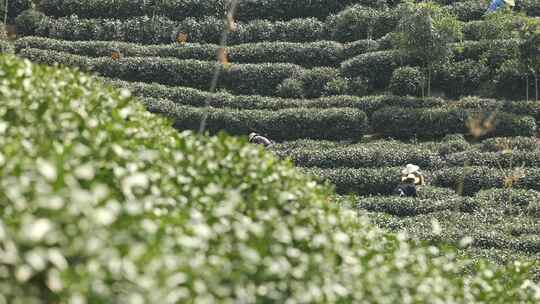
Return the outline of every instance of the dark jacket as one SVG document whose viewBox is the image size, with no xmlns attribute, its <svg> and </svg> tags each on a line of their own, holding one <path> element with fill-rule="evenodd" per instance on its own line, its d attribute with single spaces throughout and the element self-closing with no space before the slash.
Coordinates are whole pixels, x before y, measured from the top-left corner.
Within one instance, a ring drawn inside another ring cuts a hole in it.
<svg viewBox="0 0 540 304">
<path fill-rule="evenodd" d="M 398 185 L 394 191 L 395 194 L 400 196 L 401 197 L 417 197 L 417 195 L 416 186 L 412 183 L 402 183 Z"/>
</svg>

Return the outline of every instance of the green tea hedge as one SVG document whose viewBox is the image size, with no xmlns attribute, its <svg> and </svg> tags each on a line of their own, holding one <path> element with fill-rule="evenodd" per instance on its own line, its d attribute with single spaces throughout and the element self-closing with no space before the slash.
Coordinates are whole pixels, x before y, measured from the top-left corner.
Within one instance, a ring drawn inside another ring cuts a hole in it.
<svg viewBox="0 0 540 304">
<path fill-rule="evenodd" d="M 334 168 L 326 169 L 313 167 L 303 169 L 302 171 L 312 175 L 322 181 L 327 181 L 333 184 L 338 194 L 347 194 L 352 193 L 360 195 L 383 194 L 388 195 L 393 193 L 400 181 L 401 172 L 401 168 L 397 167 L 371 168 L 361 168 L 357 169 L 349 168 Z"/>
<path fill-rule="evenodd" d="M 8 1 L 0 1 L 0 17 L 3 23 L 5 17 L 7 17 L 6 22 L 10 23 L 14 22 L 15 18 L 24 11 L 30 9 L 32 6 L 32 0 L 10 0 Z M 6 3 L 7 5 L 7 12 L 6 9 Z"/>
<path fill-rule="evenodd" d="M 387 146 L 375 147 L 357 145 L 350 147 L 344 147 L 313 149 L 314 148 L 288 150 L 286 149 L 277 151 L 278 155 L 292 159 L 295 165 L 302 167 L 336 168 L 341 167 L 358 168 L 373 167 L 371 168 L 397 167 L 409 163 L 413 163 L 424 169 L 434 169 L 442 166 L 443 162 L 437 153 L 424 149 L 411 146 L 406 149 L 393 149 Z"/>
<path fill-rule="evenodd" d="M 448 187 L 456 190 L 461 189 L 463 195 L 472 195 L 482 190 L 494 188 L 502 188 L 506 185 L 510 185 L 514 188 L 521 189 L 540 190 L 540 171 L 536 168 L 511 168 L 505 169 L 473 166 L 471 167 L 464 167 L 446 168 L 432 172 L 432 184 L 441 187 Z"/>
<path fill-rule="evenodd" d="M 469 134 L 470 130 L 467 126 L 469 119 L 477 119 L 481 116 L 490 117 L 485 111 L 471 110 L 459 108 L 430 108 L 410 109 L 394 107 L 389 107 L 378 110 L 371 116 L 371 125 L 376 132 L 388 137 L 404 139 L 416 137 L 423 138 L 437 138 L 449 134 L 457 133 L 462 134 Z M 487 130 L 485 136 L 530 136 L 535 134 L 536 128 L 536 124 L 534 118 L 529 116 L 516 115 L 503 112 L 497 112 L 494 117 L 494 124 L 493 129 Z"/>
<path fill-rule="evenodd" d="M 147 16 L 131 17 L 127 19 L 99 18 L 86 18 L 76 15 L 70 15 L 65 17 L 53 18 L 40 12 L 28 10 L 16 19 L 18 34 L 25 36 L 31 35 L 75 41 L 82 40 L 93 40 L 134 42 L 146 44 L 169 43 L 175 41 L 176 34 L 181 33 L 187 34 L 188 43 L 219 43 L 222 31 L 225 27 L 223 18 L 208 16 L 199 18 L 187 17 L 176 21 L 165 16 L 151 14 Z M 399 18 L 399 10 L 375 10 L 361 6 L 353 6 L 323 21 L 313 18 L 296 18 L 286 21 L 273 21 L 265 19 L 259 19 L 248 22 L 240 21 L 236 23 L 236 29 L 229 34 L 228 40 L 229 44 L 236 44 L 269 41 L 304 42 L 312 42 L 320 40 L 329 40 L 343 42 L 351 42 L 362 39 L 374 39 L 379 38 L 393 31 Z M 368 35 L 369 28 L 364 25 L 374 23 L 373 35 Z"/>
<path fill-rule="evenodd" d="M 69 41 L 30 36 L 18 39 L 15 43 L 17 51 L 26 48 L 31 48 L 51 50 L 92 57 L 103 57 L 110 56 L 112 50 L 118 50 L 123 56 L 136 57 L 171 57 L 179 59 L 192 59 L 206 61 L 216 60 L 220 46 L 212 44 L 194 44 L 188 43 L 184 45 L 174 44 L 144 45 L 120 42 L 104 41 Z M 294 63 L 305 67 L 328 66 L 339 66 L 344 57 L 344 51 L 348 46 L 335 42 L 321 41 L 310 43 L 266 42 L 230 46 L 226 49 L 230 63 Z"/>
<path fill-rule="evenodd" d="M 448 165 L 453 166 L 462 166 L 466 164 L 474 166 L 482 166 L 498 168 L 498 167 L 509 168 L 522 166 L 531 167 L 540 167 L 540 151 L 533 151 L 505 150 L 498 152 L 491 152 L 469 151 L 462 152 L 449 155 L 446 160 Z"/>
<path fill-rule="evenodd" d="M 166 302 L 260 302 L 309 301 L 318 302 L 379 301 L 382 294 L 390 302 L 400 301 L 405 293 L 414 301 L 424 302 L 442 298 L 460 302 L 472 299 L 497 299 L 527 303 L 535 303 L 534 284 L 521 287 L 527 278 L 520 267 L 501 269 L 483 266 L 472 277 L 458 276 L 462 264 L 439 252 L 413 246 L 402 238 L 383 233 L 352 212 L 326 202 L 329 191 L 299 173 L 289 164 L 278 161 L 268 153 L 230 137 L 201 137 L 175 131 L 162 119 L 146 112 L 131 99 L 125 91 L 119 92 L 103 86 L 90 76 L 69 70 L 37 66 L 13 57 L 1 56 L 0 72 L 5 77 L 0 84 L 1 136 L 0 195 L 5 203 L 0 210 L 0 245 L 2 249 L 0 299 L 7 303 L 73 303 Z M 501 292 L 486 292 L 486 286 Z M 488 269 L 494 276 L 484 277 Z M 474 282 L 484 281 L 481 287 Z"/>
<path fill-rule="evenodd" d="M 229 1 L 219 0 L 200 1 L 194 0 L 168 0 L 164 1 L 122 0 L 111 3 L 105 0 L 93 0 L 89 1 L 73 0 L 40 0 L 40 8 L 48 15 L 59 17 L 74 15 L 86 18 L 122 18 L 146 15 L 163 15 L 173 19 L 180 20 L 189 17 L 198 17 L 213 16 L 220 17 L 225 15 L 229 7 Z M 312 17 L 323 18 L 329 15 L 340 11 L 349 5 L 358 3 L 375 7 L 384 7 L 386 4 L 384 0 L 346 0 L 342 1 L 324 0 L 311 1 L 307 0 L 279 0 L 257 1 L 242 0 L 238 2 L 236 17 L 240 20 L 245 21 L 259 19 L 286 20 L 296 18 Z"/>
<path fill-rule="evenodd" d="M 170 43 L 175 41 L 177 34 L 182 33 L 187 34 L 187 41 L 191 43 L 219 43 L 221 34 L 225 27 L 224 21 L 220 18 L 206 17 L 201 19 L 187 18 L 180 21 L 175 21 L 163 16 L 150 17 L 146 16 L 129 18 L 124 20 L 118 19 L 84 19 L 75 15 L 55 19 L 35 11 L 26 11 L 17 18 L 16 23 L 19 35 L 26 36 L 37 36 L 76 41 L 84 40 L 117 41 L 151 44 Z M 311 42 L 322 40 L 329 40 L 324 37 L 324 23 L 316 19 L 309 18 L 283 21 L 256 20 L 248 23 L 238 22 L 235 31 L 230 34 L 228 40 L 229 44 L 253 43 L 266 41 Z"/>
<path fill-rule="evenodd" d="M 267 135 L 273 140 L 279 141 L 303 138 L 336 140 L 343 139 L 359 139 L 365 134 L 367 126 L 367 117 L 364 112 L 356 109 L 346 108 L 313 109 L 303 108 L 284 109 L 279 111 L 265 110 L 244 110 L 209 108 L 197 108 L 178 105 L 166 100 L 146 100 L 151 102 L 146 105 L 151 112 L 163 114 L 174 120 L 174 126 L 180 130 L 198 130 L 204 116 L 206 120 L 206 128 L 209 132 L 216 133 L 223 130 L 232 135 L 248 135 L 251 131 Z"/>
<path fill-rule="evenodd" d="M 224 92 L 212 93 L 191 88 L 166 86 L 154 83 L 134 82 L 106 79 L 103 80 L 117 87 L 129 89 L 135 95 L 145 98 L 168 99 L 178 104 L 202 107 L 207 104 L 216 107 L 226 107 L 244 109 L 272 109 L 276 110 L 281 109 L 302 107 L 313 108 L 347 107 L 360 109 L 370 115 L 375 111 L 384 107 L 391 106 L 400 106 L 410 108 L 440 106 L 445 104 L 444 99 L 434 98 L 428 98 L 424 99 L 409 97 L 403 97 L 388 95 L 362 96 L 362 97 L 345 95 L 324 97 L 311 99 L 283 98 L 249 95 L 235 95 Z"/>
<path fill-rule="evenodd" d="M 128 57 L 115 60 L 106 57 L 94 58 L 86 57 L 59 52 L 33 49 L 22 49 L 18 55 L 39 63 L 53 64 L 57 63 L 69 66 L 78 67 L 84 70 L 95 72 L 103 76 L 131 81 L 154 82 L 169 85 L 187 86 L 202 89 L 209 89 L 212 78 L 216 71 L 220 71 L 221 76 L 218 84 L 218 88 L 225 88 L 237 94 L 250 94 L 273 95 L 278 85 L 285 79 L 297 73 L 301 73 L 303 69 L 297 65 L 287 64 L 236 64 L 228 67 L 216 62 L 192 60 L 181 60 L 170 58 L 148 57 Z"/>
<path fill-rule="evenodd" d="M 318 108 L 322 109 L 327 108 L 356 108 L 362 110 L 377 106 L 377 103 L 354 96 L 334 96 L 311 99 L 291 99 L 270 97 L 253 95 L 234 95 L 229 93 L 223 92 L 212 93 L 205 91 L 184 87 L 171 87 L 153 83 L 131 82 L 107 79 L 103 80 L 116 87 L 128 89 L 135 95 L 145 99 L 165 99 L 180 105 L 187 105 L 197 107 L 211 106 L 218 108 L 254 109 L 277 110 L 291 108 Z"/>
<path fill-rule="evenodd" d="M 426 214 L 446 210 L 458 211 L 462 208 L 466 198 L 458 197 L 446 197 L 439 199 L 429 199 L 407 198 L 395 196 L 373 196 L 375 197 L 360 198 L 356 206 L 356 208 L 362 209 L 371 212 L 381 212 L 401 217 L 414 216 L 421 214 Z"/>
</svg>

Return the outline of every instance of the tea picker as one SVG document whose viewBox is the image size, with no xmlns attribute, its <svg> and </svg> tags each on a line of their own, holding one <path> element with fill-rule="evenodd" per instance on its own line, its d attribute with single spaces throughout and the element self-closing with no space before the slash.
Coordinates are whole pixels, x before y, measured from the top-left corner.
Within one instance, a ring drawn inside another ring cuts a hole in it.
<svg viewBox="0 0 540 304">
<path fill-rule="evenodd" d="M 401 183 L 395 188 L 395 193 L 401 197 L 417 197 L 417 186 L 421 186 L 425 185 L 425 180 L 423 175 L 420 170 L 419 166 L 411 164 L 407 164 L 405 168 L 402 171 Z"/>
<path fill-rule="evenodd" d="M 493 0 L 489 6 L 486 13 L 492 13 L 502 8 L 503 8 L 507 7 L 511 9 L 512 8 L 515 6 L 515 1 L 513 0 Z"/>
<path fill-rule="evenodd" d="M 256 133 L 250 133 L 248 139 L 249 137 L 249 142 L 255 144 L 260 144 L 264 146 L 266 148 L 271 147 L 273 144 L 271 140 L 263 136 Z"/>
</svg>

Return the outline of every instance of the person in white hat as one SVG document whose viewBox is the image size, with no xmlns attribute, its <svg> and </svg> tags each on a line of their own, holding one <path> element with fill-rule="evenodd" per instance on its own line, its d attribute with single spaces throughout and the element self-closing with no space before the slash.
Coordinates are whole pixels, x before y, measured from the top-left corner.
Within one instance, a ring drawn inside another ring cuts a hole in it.
<svg viewBox="0 0 540 304">
<path fill-rule="evenodd" d="M 425 180 L 423 175 L 421 171 L 420 170 L 419 166 L 412 164 L 407 164 L 405 168 L 401 171 L 402 175 L 401 180 L 404 181 L 409 180 L 413 180 L 415 185 L 419 186 L 424 185 L 425 185 Z"/>
<path fill-rule="evenodd" d="M 259 144 L 263 145 L 266 148 L 272 146 L 272 141 L 267 138 L 256 133 L 252 132 L 253 133 L 250 133 L 248 138 L 250 143 Z"/>
<path fill-rule="evenodd" d="M 402 173 L 401 182 L 396 188 L 394 192 L 401 197 L 417 197 L 417 191 L 416 186 L 420 186 L 425 184 L 425 180 L 423 175 L 420 171 L 420 167 L 412 164 L 407 164 L 405 168 L 400 172 Z"/>
</svg>

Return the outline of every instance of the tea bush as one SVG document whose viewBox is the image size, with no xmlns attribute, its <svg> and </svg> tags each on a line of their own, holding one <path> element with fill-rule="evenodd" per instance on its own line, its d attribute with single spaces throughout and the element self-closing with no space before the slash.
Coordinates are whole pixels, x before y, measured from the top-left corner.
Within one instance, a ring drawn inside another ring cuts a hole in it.
<svg viewBox="0 0 540 304">
<path fill-rule="evenodd" d="M 409 67 L 403 67 L 397 69 L 393 72 L 389 87 L 391 91 L 394 95 L 402 96 L 407 95 L 418 96 L 422 94 L 422 91 L 425 85 L 425 77 L 424 73 L 417 68 Z"/>
<path fill-rule="evenodd" d="M 432 152 L 426 149 L 418 148 L 411 146 L 404 149 L 393 149 L 384 145 L 380 147 L 359 146 L 330 148 L 322 149 L 300 149 L 277 151 L 278 155 L 285 156 L 291 158 L 296 165 L 302 167 L 336 168 L 341 167 L 358 168 L 373 167 L 371 168 L 394 167 L 409 163 L 413 163 L 425 169 L 434 169 L 442 166 L 443 162 L 436 152 Z"/>
<path fill-rule="evenodd" d="M 479 112 L 474 110 L 445 108 L 428 108 L 412 109 L 393 107 L 387 107 L 379 110 L 372 115 L 371 120 L 371 124 L 374 130 L 388 137 L 405 139 L 414 137 L 425 138 L 435 138 L 454 133 L 465 134 L 471 132 L 467 126 L 468 119 L 475 119 Z M 536 128 L 534 117 L 517 115 L 501 112 L 497 112 L 494 121 L 494 128 L 484 136 L 529 136 L 535 134 Z"/>
<path fill-rule="evenodd" d="M 174 131 L 163 119 L 145 112 L 125 91 L 119 92 L 103 86 L 90 76 L 69 70 L 37 66 L 15 58 L 2 56 L 0 62 L 1 83 L 0 150 L 0 184 L 3 206 L 0 210 L 0 268 L 3 279 L 0 283 L 0 300 L 9 303 L 42 303 L 59 302 L 92 303 L 150 302 L 175 303 L 184 301 L 207 302 L 269 302 L 278 301 L 353 302 L 362 301 L 393 303 L 406 296 L 416 302 L 449 299 L 455 302 L 496 298 L 504 301 L 535 302 L 537 285 L 528 282 L 522 267 L 500 269 L 484 265 L 472 276 L 457 276 L 464 265 L 437 250 L 413 246 L 402 237 L 382 233 L 354 213 L 327 203 L 328 189 L 317 185 L 294 169 L 291 164 L 280 162 L 270 155 L 237 139 L 226 137 L 202 137 Z M 486 270 L 495 275 L 485 277 Z"/>
<path fill-rule="evenodd" d="M 112 3 L 102 0 L 83 1 L 47 0 L 40 0 L 40 8 L 48 15 L 59 17 L 74 15 L 86 18 L 106 17 L 111 18 L 122 18 L 146 15 L 162 15 L 179 20 L 189 17 L 195 17 L 199 18 L 207 16 L 223 17 L 229 8 L 229 2 L 222 0 L 199 1 L 195 0 L 182 1 L 178 0 L 156 1 L 144 1 L 140 0 L 134 1 L 123 0 Z M 237 9 L 237 19 L 244 21 L 259 19 L 285 20 L 295 18 L 312 17 L 323 18 L 332 13 L 339 12 L 347 6 L 353 4 L 358 3 L 375 7 L 384 7 L 386 4 L 384 0 L 347 0 L 338 2 L 329 0 L 310 1 L 306 0 L 272 0 L 263 2 L 257 1 L 239 1 Z"/>
<path fill-rule="evenodd" d="M 408 198 L 396 196 L 373 196 L 375 197 L 360 198 L 356 207 L 371 212 L 381 212 L 401 217 L 416 216 L 420 214 L 426 214 L 446 210 L 451 210 L 458 211 L 462 208 L 463 202 L 467 198 L 458 197 L 435 199 L 432 198 L 428 199 Z M 418 192 L 423 191 L 423 189 L 419 189 Z"/>
<path fill-rule="evenodd" d="M 7 17 L 6 21 L 11 24 L 19 14 L 26 10 L 30 9 L 32 5 L 32 0 L 11 0 L 9 1 L 0 1 L 0 16 L 3 23 L 5 17 Z M 7 5 L 7 12 L 6 9 L 6 3 Z"/>
<path fill-rule="evenodd" d="M 185 45 L 173 44 L 147 45 L 106 41 L 66 41 L 47 38 L 28 36 L 17 40 L 15 43 L 17 51 L 26 48 L 45 49 L 92 57 L 103 57 L 110 56 L 112 49 L 116 49 L 125 56 L 134 57 L 173 57 L 179 59 L 192 59 L 206 61 L 216 60 L 219 46 L 212 44 L 196 44 L 186 43 Z M 350 47 L 341 43 L 326 41 L 320 41 L 311 43 L 267 42 L 230 46 L 226 48 L 228 58 L 231 63 L 294 63 L 305 67 L 328 66 L 338 66 L 344 58 L 345 49 Z"/>
<path fill-rule="evenodd" d="M 129 57 L 118 60 L 104 57 L 93 58 L 52 51 L 46 51 L 35 49 L 22 49 L 18 54 L 39 63 L 46 63 L 50 64 L 57 63 L 80 68 L 89 71 L 96 72 L 103 76 L 132 81 L 155 82 L 168 85 L 180 85 L 209 90 L 212 77 L 217 70 L 223 74 L 218 86 L 239 94 L 249 94 L 272 95 L 280 83 L 294 74 L 304 72 L 302 68 L 296 65 L 288 64 L 237 64 L 230 66 L 223 65 L 217 62 L 190 60 L 179 60 L 171 58 L 147 57 Z"/>
<path fill-rule="evenodd" d="M 356 109 L 344 108 L 315 109 L 303 108 L 285 109 L 277 111 L 265 110 L 243 110 L 208 108 L 196 108 L 179 105 L 163 100 L 152 100 L 147 106 L 151 112 L 163 114 L 174 120 L 174 126 L 181 130 L 198 130 L 203 117 L 207 118 L 206 127 L 209 132 L 216 133 L 223 130 L 233 135 L 246 135 L 252 132 L 256 132 L 267 135 L 273 140 L 279 141 L 303 138 L 318 139 L 359 139 L 365 134 L 367 126 L 367 117 L 364 112 Z"/>
</svg>

